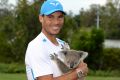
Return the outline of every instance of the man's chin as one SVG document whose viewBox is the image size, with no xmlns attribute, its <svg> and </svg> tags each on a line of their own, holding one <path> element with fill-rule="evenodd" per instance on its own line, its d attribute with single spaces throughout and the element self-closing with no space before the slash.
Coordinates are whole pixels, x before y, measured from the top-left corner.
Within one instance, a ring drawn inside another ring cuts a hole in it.
<svg viewBox="0 0 120 80">
<path fill-rule="evenodd" d="M 51 33 L 51 35 L 58 35 L 60 33 L 58 32 L 55 32 Z"/>
<path fill-rule="evenodd" d="M 56 30 L 56 31 L 51 32 L 56 35 L 59 34 L 60 30 Z"/>
</svg>

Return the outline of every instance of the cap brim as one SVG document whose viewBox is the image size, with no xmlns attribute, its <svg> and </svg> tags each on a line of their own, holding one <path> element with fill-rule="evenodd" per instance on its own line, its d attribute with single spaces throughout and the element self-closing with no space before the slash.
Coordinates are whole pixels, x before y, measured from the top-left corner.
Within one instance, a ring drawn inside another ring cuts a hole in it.
<svg viewBox="0 0 120 80">
<path fill-rule="evenodd" d="M 63 13 L 65 16 L 66 14 L 67 13 L 58 9 L 54 9 L 56 10 L 52 10 L 48 12 L 43 14 L 44 15 L 49 15 L 55 12 L 59 11 Z"/>
</svg>

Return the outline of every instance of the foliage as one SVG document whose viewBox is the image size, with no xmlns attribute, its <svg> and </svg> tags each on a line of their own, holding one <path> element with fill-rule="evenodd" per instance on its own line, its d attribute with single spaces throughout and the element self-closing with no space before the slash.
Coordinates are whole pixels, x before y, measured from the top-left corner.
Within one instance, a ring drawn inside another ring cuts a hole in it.
<svg viewBox="0 0 120 80">
<path fill-rule="evenodd" d="M 101 12 L 100 10 L 101 14 L 101 24 L 100 25 L 104 28 L 105 32 L 106 38 L 111 39 L 120 39 L 120 38 L 119 35 L 120 37 L 119 31 L 120 33 L 120 22 L 119 24 L 120 17 L 120 13 L 119 15 L 120 11 L 119 8 L 117 8 L 115 3 L 110 3 L 112 2 L 108 3 L 107 3 L 105 7 L 101 7 Z"/>
<path fill-rule="evenodd" d="M 77 30 L 77 26 L 75 21 L 71 15 L 67 15 L 66 17 L 65 15 L 65 21 L 62 29 L 59 35 L 58 34 L 59 38 L 60 38 L 68 42 L 71 42 L 71 37 L 72 37 L 74 32 Z M 63 37 L 63 35 L 64 35 L 64 36 Z"/>
<path fill-rule="evenodd" d="M 10 10 L 6 8 L 1 8 L 3 9 L 0 15 L 1 18 L 0 25 L 1 23 L 0 28 L 0 36 L 4 36 L 2 37 L 0 37 L 0 62 L 4 62 L 8 63 L 15 62 L 22 62 L 23 64 L 25 52 L 26 51 L 26 47 L 29 41 L 30 41 L 35 37 L 36 37 L 37 34 L 40 33 L 40 29 L 38 17 L 39 13 L 35 11 L 40 11 L 38 9 L 39 2 L 37 2 L 32 5 L 28 5 L 26 0 L 19 0 L 18 5 L 15 9 L 15 10 L 8 11 Z"/>
<path fill-rule="evenodd" d="M 96 22 L 97 23 L 96 21 L 97 17 L 97 10 L 99 13 L 100 20 L 99 24 L 100 22 L 99 26 L 103 29 L 104 29 L 105 33 L 105 38 L 110 39 L 120 39 L 120 33 L 119 35 L 120 29 L 120 22 L 119 24 L 120 18 L 120 13 L 119 15 L 120 11 L 120 7 L 119 4 L 120 6 L 120 1 L 118 0 L 111 0 L 114 2 L 110 2 L 108 1 L 105 6 L 95 5 L 96 4 L 91 5 L 90 9 L 85 10 L 83 9 L 82 8 L 80 12 L 77 16 L 76 14 L 74 18 L 77 23 L 77 25 L 80 27 L 84 27 L 82 26 L 87 27 L 89 27 L 96 26 Z"/>
<path fill-rule="evenodd" d="M 115 77 L 119 77 L 120 76 L 119 72 L 120 74 L 120 71 L 116 70 L 89 70 L 89 71 L 88 75 L 91 76 L 97 76 L 101 77 L 99 76 L 104 77 L 111 77 L 109 76 Z"/>
<path fill-rule="evenodd" d="M 26 31 L 27 37 L 27 43 L 37 36 L 40 32 L 41 28 L 38 17 L 39 13 L 39 8 L 41 4 L 39 1 L 36 2 L 31 5 L 30 6 L 27 2 L 27 0 L 21 0 L 18 2 L 18 6 L 16 8 L 16 12 L 17 16 L 16 19 L 18 23 L 18 24 L 22 24 L 22 27 L 23 25 L 26 30 L 25 33 Z"/>
<path fill-rule="evenodd" d="M 82 28 L 80 29 L 75 33 L 73 34 L 74 36 L 70 39 L 72 39 L 70 44 L 71 46 L 71 48 L 79 50 L 83 50 L 87 49 L 88 51 L 90 42 L 89 40 L 90 38 L 90 31 L 87 31 L 86 28 Z"/>
<path fill-rule="evenodd" d="M 89 45 L 91 46 L 89 51 L 90 55 L 89 54 L 88 61 L 89 65 L 91 68 L 92 69 L 101 69 L 102 60 L 103 52 L 103 47 L 104 37 L 104 33 L 102 29 L 97 29 L 93 28 L 91 32 L 91 36 L 90 41 L 91 44 Z"/>
<path fill-rule="evenodd" d="M 81 10 L 80 15 L 80 26 L 83 27 L 81 26 L 88 27 L 95 26 L 96 24 L 96 15 L 97 9 L 97 5 L 91 5 L 91 6 L 90 10 L 86 10 L 86 11 L 83 9 Z M 79 23 L 78 22 L 78 24 L 79 24 Z"/>
<path fill-rule="evenodd" d="M 25 73 L 25 65 L 16 63 L 6 64 L 4 63 L 0 63 L 0 73 Z"/>
<path fill-rule="evenodd" d="M 85 27 L 83 30 L 82 28 L 76 33 L 75 33 L 72 39 L 71 46 L 73 49 L 81 50 L 86 51 L 89 53 L 89 56 L 87 60 L 88 64 L 91 69 L 99 69 L 102 67 L 100 66 L 102 62 L 101 61 L 102 57 L 103 45 L 104 39 L 104 35 L 103 30 L 99 29 L 97 29 L 93 28 L 92 30 L 88 29 L 86 31 Z"/>
<path fill-rule="evenodd" d="M 109 70 L 116 70 L 114 69 L 120 70 L 120 64 L 119 66 L 120 60 L 120 49 L 118 48 L 105 48 L 104 51 L 103 56 L 103 60 L 102 58 L 103 64 L 101 65 L 103 65 L 102 69 L 104 70 L 108 69 Z"/>
</svg>

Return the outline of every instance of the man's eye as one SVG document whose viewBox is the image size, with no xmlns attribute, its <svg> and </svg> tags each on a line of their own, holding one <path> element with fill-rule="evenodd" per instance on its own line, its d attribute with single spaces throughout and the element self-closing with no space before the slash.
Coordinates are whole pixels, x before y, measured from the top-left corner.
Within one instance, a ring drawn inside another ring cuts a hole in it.
<svg viewBox="0 0 120 80">
<path fill-rule="evenodd" d="M 49 15 L 48 18 L 53 18 L 53 16 L 51 15 Z"/>
<path fill-rule="evenodd" d="M 58 17 L 60 18 L 64 18 L 64 16 L 62 15 L 60 16 Z"/>
</svg>

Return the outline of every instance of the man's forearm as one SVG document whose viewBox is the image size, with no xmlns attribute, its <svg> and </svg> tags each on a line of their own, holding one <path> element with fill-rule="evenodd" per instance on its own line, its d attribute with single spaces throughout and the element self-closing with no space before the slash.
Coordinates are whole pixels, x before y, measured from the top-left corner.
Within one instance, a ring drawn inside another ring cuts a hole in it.
<svg viewBox="0 0 120 80">
<path fill-rule="evenodd" d="M 77 76 L 76 70 L 73 70 L 69 72 L 64 74 L 65 75 L 62 75 L 58 77 L 54 78 L 54 80 L 77 80 L 78 77 Z"/>
<path fill-rule="evenodd" d="M 84 77 L 87 75 L 88 71 L 88 69 L 87 64 L 82 62 L 77 68 L 70 71 L 62 75 L 57 77 L 53 77 L 53 75 L 51 74 L 38 77 L 37 80 L 77 80 L 79 76 L 79 78 L 82 80 L 83 80 L 82 77 Z M 79 71 L 83 73 L 80 75 L 85 75 L 80 77 L 82 78 L 80 78 Z"/>
<path fill-rule="evenodd" d="M 53 77 L 53 75 L 52 74 L 38 77 L 37 78 L 36 80 L 77 80 L 77 74 L 75 70 L 73 70 L 69 72 L 62 75 L 58 77 Z"/>
</svg>

